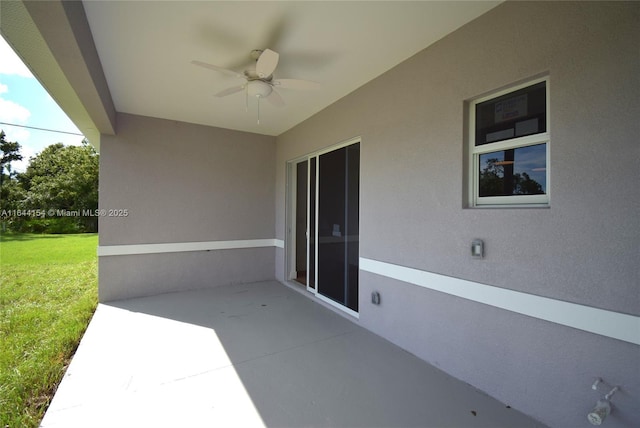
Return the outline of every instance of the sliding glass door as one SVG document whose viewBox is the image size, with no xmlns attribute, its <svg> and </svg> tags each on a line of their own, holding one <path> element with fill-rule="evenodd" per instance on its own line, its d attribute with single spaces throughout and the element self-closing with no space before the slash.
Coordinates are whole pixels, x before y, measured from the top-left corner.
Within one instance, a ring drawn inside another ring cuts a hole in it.
<svg viewBox="0 0 640 428">
<path fill-rule="evenodd" d="M 295 194 L 292 218 L 295 218 L 295 238 L 289 240 L 291 246 L 296 248 L 294 260 L 296 275 L 294 279 L 325 300 L 349 309 L 354 312 L 358 312 L 359 211 L 359 187 L 360 145 L 358 141 L 341 147 L 311 155 L 305 160 L 295 162 Z"/>
</svg>

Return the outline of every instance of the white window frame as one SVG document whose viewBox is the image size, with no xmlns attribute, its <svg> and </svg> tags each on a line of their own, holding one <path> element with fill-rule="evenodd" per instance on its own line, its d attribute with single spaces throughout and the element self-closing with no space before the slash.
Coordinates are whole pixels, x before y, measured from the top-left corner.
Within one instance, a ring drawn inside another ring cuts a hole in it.
<svg viewBox="0 0 640 428">
<path fill-rule="evenodd" d="M 469 122 L 468 134 L 469 154 L 469 184 L 470 207 L 550 207 L 550 95 L 549 77 L 546 76 L 524 82 L 470 101 L 468 114 Z M 476 105 L 502 96 L 536 84 L 545 82 L 546 98 L 546 132 L 485 144 L 479 146 L 475 146 L 476 130 Z M 479 158 L 481 154 L 528 146 L 545 144 L 546 150 L 546 184 L 545 195 L 516 195 L 483 197 L 479 197 Z"/>
</svg>

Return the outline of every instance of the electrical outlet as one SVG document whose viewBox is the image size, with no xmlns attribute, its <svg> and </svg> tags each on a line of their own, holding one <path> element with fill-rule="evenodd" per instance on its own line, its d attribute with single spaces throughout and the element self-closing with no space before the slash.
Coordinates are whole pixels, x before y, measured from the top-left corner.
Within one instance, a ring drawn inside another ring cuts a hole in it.
<svg viewBox="0 0 640 428">
<path fill-rule="evenodd" d="M 381 301 L 381 297 L 379 292 L 372 292 L 371 295 L 371 302 L 375 305 L 380 305 Z"/>
</svg>

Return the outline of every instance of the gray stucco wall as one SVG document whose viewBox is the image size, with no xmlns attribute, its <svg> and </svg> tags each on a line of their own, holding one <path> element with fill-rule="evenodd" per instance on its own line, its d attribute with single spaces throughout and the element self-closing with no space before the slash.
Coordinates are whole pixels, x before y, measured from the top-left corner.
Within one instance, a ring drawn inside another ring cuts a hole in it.
<svg viewBox="0 0 640 428">
<path fill-rule="evenodd" d="M 128 209 L 127 217 L 100 217 L 100 246 L 268 239 L 274 238 L 274 184 L 275 138 L 266 136 L 173 121 L 123 114 L 119 114 L 117 136 L 102 136 L 100 175 L 100 209 Z M 229 283 L 273 279 L 274 247 L 246 250 L 227 250 L 179 253 L 124 256 L 101 256 L 99 264 L 100 300 L 105 301 L 171 291 L 220 285 Z M 256 262 L 246 266 L 248 252 Z"/>
<path fill-rule="evenodd" d="M 285 240 L 285 161 L 361 135 L 361 182 L 360 253 L 363 257 L 546 297 L 633 315 L 640 315 L 640 200 L 637 187 L 640 182 L 640 147 L 638 143 L 640 108 L 640 3 L 547 2 L 507 2 L 455 32 L 277 138 L 276 167 L 276 238 Z M 598 397 L 589 387 L 597 375 L 626 391 L 613 399 L 616 411 L 605 423 L 613 427 L 640 425 L 640 347 L 631 344 L 493 308 L 361 271 L 361 300 L 360 323 L 446 371 L 552 426 L 587 426 L 586 414 Z M 550 180 L 551 207 L 547 209 L 466 209 L 465 187 L 465 101 L 540 74 L 550 75 Z M 482 261 L 470 258 L 469 246 L 473 238 L 483 238 L 487 255 Z M 284 281 L 284 251 L 276 249 L 277 277 Z M 384 305 L 373 308 L 369 302 L 370 291 L 382 291 Z"/>
</svg>

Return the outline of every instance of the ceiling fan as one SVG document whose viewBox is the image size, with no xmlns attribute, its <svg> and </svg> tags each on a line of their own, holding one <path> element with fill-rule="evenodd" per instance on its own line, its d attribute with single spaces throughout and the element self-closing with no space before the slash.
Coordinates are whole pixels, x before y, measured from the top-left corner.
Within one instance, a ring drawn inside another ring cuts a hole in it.
<svg viewBox="0 0 640 428">
<path fill-rule="evenodd" d="M 225 89 L 214 95 L 218 97 L 224 97 L 244 90 L 246 98 L 246 107 L 248 111 L 248 101 L 249 97 L 256 97 L 258 106 L 258 125 L 260 122 L 259 111 L 260 103 L 260 99 L 264 98 L 276 107 L 281 107 L 285 104 L 283 99 L 276 89 L 277 88 L 301 90 L 312 90 L 320 88 L 320 84 L 312 81 L 295 79 L 274 79 L 273 74 L 278 64 L 280 54 L 270 49 L 253 50 L 250 57 L 255 60 L 255 64 L 253 64 L 241 73 L 211 64 L 195 60 L 191 61 L 193 64 L 219 72 L 223 74 L 244 80 L 242 84 Z"/>
</svg>

